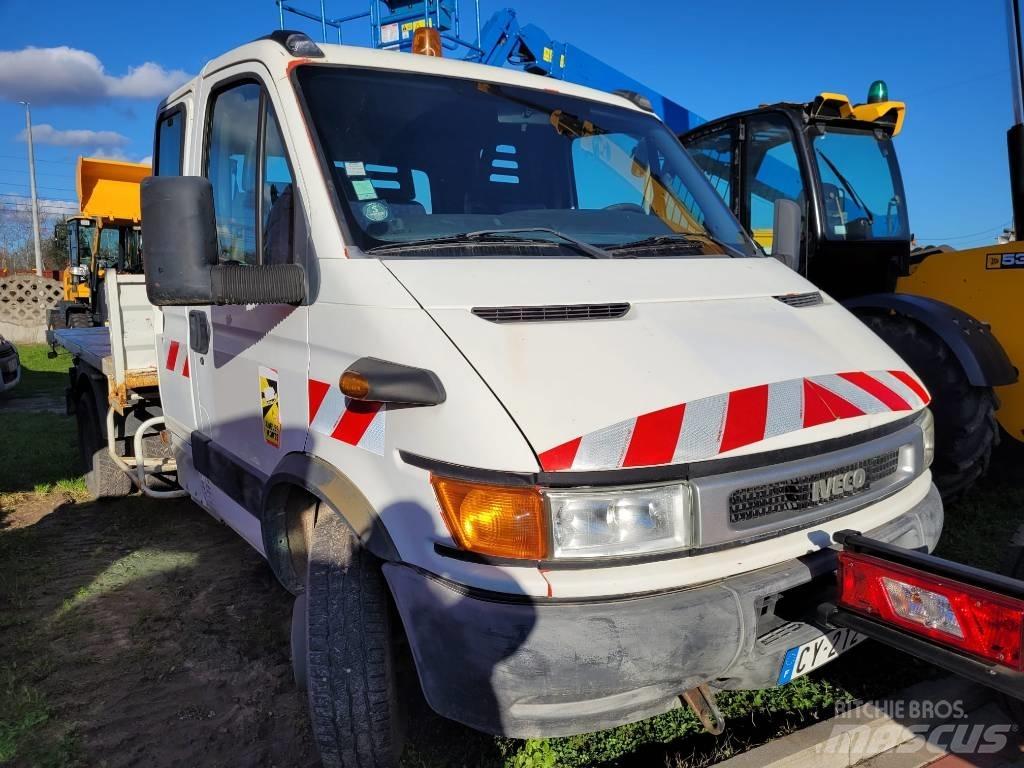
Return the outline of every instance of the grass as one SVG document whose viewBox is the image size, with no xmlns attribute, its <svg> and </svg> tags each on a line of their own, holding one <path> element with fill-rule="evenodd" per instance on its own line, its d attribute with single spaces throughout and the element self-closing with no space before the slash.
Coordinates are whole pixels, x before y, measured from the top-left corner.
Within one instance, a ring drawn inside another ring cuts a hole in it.
<svg viewBox="0 0 1024 768">
<path fill-rule="evenodd" d="M 0 399 L 0 494 L 26 492 L 44 494 L 56 491 L 79 499 L 84 495 L 85 489 L 81 474 L 73 419 L 59 413 L 34 411 L 18 408 L 4 408 L 4 401 Z M 22 366 L 22 381 L 7 397 L 12 400 L 44 397 L 61 403 L 71 360 L 65 351 L 53 359 L 46 357 L 50 347 L 43 345 L 22 345 L 18 348 Z"/>
<path fill-rule="evenodd" d="M 20 384 L 8 395 L 13 398 L 22 398 L 49 395 L 62 398 L 64 390 L 68 383 L 68 370 L 73 362 L 71 356 L 67 351 L 60 349 L 56 358 L 49 358 L 50 346 L 43 344 L 26 344 L 17 346 L 22 368 L 22 378 Z"/>
<path fill-rule="evenodd" d="M 0 493 L 27 492 L 46 493 L 54 489 L 69 490 L 75 495 L 83 489 L 74 420 L 61 414 L 11 411 L 1 415 L 3 437 L 0 441 Z"/>
</svg>

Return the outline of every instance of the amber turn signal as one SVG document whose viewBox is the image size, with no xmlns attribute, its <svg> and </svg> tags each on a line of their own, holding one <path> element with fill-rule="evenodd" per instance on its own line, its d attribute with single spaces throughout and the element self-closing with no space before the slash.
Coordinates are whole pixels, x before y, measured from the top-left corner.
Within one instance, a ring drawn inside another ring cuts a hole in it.
<svg viewBox="0 0 1024 768">
<path fill-rule="evenodd" d="M 456 542 L 463 549 L 481 554 L 498 557 L 539 560 L 547 557 L 547 529 L 543 501 L 539 491 L 532 487 L 513 487 L 479 484 L 432 476 L 431 481 L 440 505 L 445 523 Z"/>
<path fill-rule="evenodd" d="M 342 393 L 347 397 L 357 400 L 363 400 L 368 397 L 370 390 L 370 386 L 368 380 L 362 375 L 358 373 L 350 371 L 346 371 L 342 375 L 339 382 L 339 387 Z"/>
</svg>

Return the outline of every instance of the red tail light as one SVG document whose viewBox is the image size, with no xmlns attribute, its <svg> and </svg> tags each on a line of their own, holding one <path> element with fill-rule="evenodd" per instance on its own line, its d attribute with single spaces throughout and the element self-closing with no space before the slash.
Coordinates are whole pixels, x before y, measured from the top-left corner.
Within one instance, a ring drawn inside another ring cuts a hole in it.
<svg viewBox="0 0 1024 768">
<path fill-rule="evenodd" d="M 1023 672 L 1022 641 L 1024 634 L 1024 601 L 1003 596 L 990 591 L 863 554 L 840 552 L 838 577 L 840 592 L 837 602 L 840 606 L 991 662 Z"/>
</svg>

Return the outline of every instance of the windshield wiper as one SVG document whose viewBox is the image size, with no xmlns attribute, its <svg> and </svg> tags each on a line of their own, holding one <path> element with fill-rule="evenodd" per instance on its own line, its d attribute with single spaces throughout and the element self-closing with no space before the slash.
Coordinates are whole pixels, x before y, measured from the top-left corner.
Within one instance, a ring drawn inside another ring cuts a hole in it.
<svg viewBox="0 0 1024 768">
<path fill-rule="evenodd" d="M 816 149 L 817 152 L 853 199 L 856 204 L 864 211 L 869 224 L 874 224 L 874 219 L 873 214 L 860 197 L 847 178 L 841 173 L 836 165 L 825 155 L 821 149 Z"/>
<path fill-rule="evenodd" d="M 517 236 L 527 233 L 545 234 L 554 237 L 559 241 L 584 256 L 596 259 L 613 258 L 611 254 L 598 247 L 572 237 L 552 228 L 540 227 L 523 227 L 502 229 L 482 230 L 398 243 L 391 243 L 371 248 L 368 252 L 376 253 L 414 248 L 464 244 L 479 242 L 524 244 L 522 243 L 558 245 L 560 243 L 544 238 Z"/>
<path fill-rule="evenodd" d="M 713 243 L 723 249 L 728 254 L 740 254 L 735 247 L 729 245 L 710 234 L 693 232 L 687 233 L 678 232 L 656 235 L 637 240 L 606 247 L 607 251 L 612 253 L 614 258 L 624 258 L 617 255 L 617 251 L 626 251 L 636 249 L 673 245 L 682 245 L 699 246 L 698 240 L 704 240 Z"/>
</svg>

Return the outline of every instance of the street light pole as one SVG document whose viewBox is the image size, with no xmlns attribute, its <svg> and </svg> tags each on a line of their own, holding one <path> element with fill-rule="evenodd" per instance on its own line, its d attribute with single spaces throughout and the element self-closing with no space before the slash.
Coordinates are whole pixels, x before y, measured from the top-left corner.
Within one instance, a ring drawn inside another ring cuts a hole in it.
<svg viewBox="0 0 1024 768">
<path fill-rule="evenodd" d="M 18 102 L 25 106 L 26 122 L 26 138 L 28 149 L 28 155 L 30 190 L 31 199 L 35 262 L 37 275 L 42 276 L 43 270 L 37 193 L 34 156 L 34 149 L 30 105 L 27 101 Z"/>
</svg>

